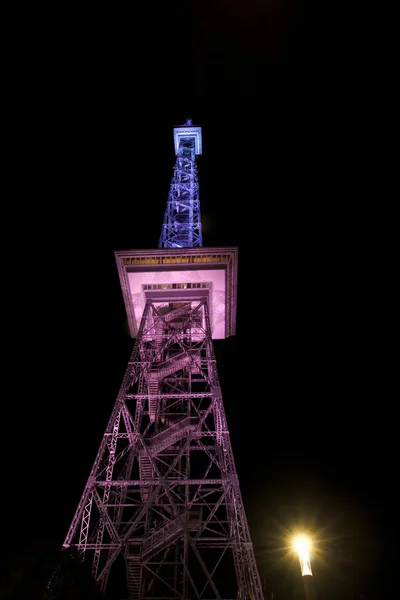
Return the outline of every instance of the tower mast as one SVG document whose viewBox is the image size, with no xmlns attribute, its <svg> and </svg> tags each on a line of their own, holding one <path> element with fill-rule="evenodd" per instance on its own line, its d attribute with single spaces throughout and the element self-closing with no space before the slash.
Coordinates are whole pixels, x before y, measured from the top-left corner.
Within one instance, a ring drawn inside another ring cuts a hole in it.
<svg viewBox="0 0 400 600">
<path fill-rule="evenodd" d="M 226 420 L 212 339 L 223 339 L 236 333 L 237 264 L 238 252 L 236 247 L 202 247 L 196 156 L 202 152 L 201 128 L 192 125 L 190 120 L 173 130 L 177 159 L 164 218 L 158 249 L 117 251 L 115 256 L 131 334 L 135 342 L 119 392 L 89 477 L 64 542 L 63 548 L 74 547 L 91 566 L 92 574 L 103 591 L 121 587 L 118 597 L 130 600 L 263 600 L 262 588 L 245 513 Z"/>
<path fill-rule="evenodd" d="M 192 125 L 192 120 L 188 119 L 185 126 L 174 128 L 175 153 L 177 157 L 166 208 L 159 243 L 159 248 L 177 248 L 202 246 L 202 237 L 198 179 L 197 174 L 196 155 L 202 154 L 202 141 L 201 128 Z"/>
</svg>

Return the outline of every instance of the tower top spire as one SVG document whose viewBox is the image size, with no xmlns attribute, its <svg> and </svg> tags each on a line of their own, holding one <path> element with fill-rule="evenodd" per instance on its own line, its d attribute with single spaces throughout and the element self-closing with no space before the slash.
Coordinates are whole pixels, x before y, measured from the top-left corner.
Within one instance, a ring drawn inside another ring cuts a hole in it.
<svg viewBox="0 0 400 600">
<path fill-rule="evenodd" d="M 194 126 L 191 118 L 188 118 L 185 124 L 174 128 L 174 139 L 175 153 L 176 155 L 185 148 L 187 149 L 192 148 L 194 149 L 196 155 L 202 155 L 202 130 L 200 126 Z"/>
</svg>

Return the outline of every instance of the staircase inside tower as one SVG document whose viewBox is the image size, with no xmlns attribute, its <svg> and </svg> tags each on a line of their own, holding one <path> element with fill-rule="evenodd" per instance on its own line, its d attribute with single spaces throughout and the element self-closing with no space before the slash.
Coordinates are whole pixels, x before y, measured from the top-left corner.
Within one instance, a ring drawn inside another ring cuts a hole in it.
<svg viewBox="0 0 400 600">
<path fill-rule="evenodd" d="M 165 588 L 171 587 L 170 593 L 179 587 L 178 573 L 182 566 L 183 555 L 188 553 L 188 537 L 196 535 L 201 530 L 203 510 L 201 506 L 192 506 L 183 486 L 176 485 L 174 489 L 176 505 L 158 483 L 146 485 L 148 481 L 157 481 L 166 474 L 181 478 L 188 472 L 188 457 L 193 440 L 200 437 L 199 426 L 201 415 L 194 412 L 186 395 L 196 387 L 196 378 L 205 379 L 202 375 L 202 353 L 204 356 L 204 339 L 203 316 L 201 310 L 194 310 L 191 302 L 179 302 L 157 307 L 153 312 L 153 354 L 147 370 L 148 396 L 147 411 L 145 406 L 142 426 L 146 432 L 142 440 L 142 446 L 138 452 L 139 473 L 142 484 L 140 490 L 142 503 L 151 503 L 152 510 L 139 537 L 130 538 L 126 554 L 127 575 L 131 599 L 150 597 L 152 593 L 167 593 Z M 163 573 L 164 584 L 156 583 L 146 575 L 152 563 Z M 165 563 L 170 563 L 174 576 L 165 583 Z M 180 597 L 172 594 L 171 598 Z"/>
<path fill-rule="evenodd" d="M 135 600 L 141 597 L 142 573 L 142 566 L 150 561 L 154 557 L 163 553 L 168 553 L 173 545 L 181 539 L 185 533 L 199 531 L 201 524 L 201 508 L 181 512 L 178 516 L 162 522 L 149 531 L 143 538 L 131 538 L 128 543 L 126 555 L 128 588 L 130 599 Z"/>
<path fill-rule="evenodd" d="M 169 520 L 164 520 L 152 529 L 142 538 L 132 538 L 129 543 L 127 557 L 133 559 L 138 558 L 142 561 L 149 559 L 169 546 L 182 536 L 185 530 L 193 532 L 199 530 L 201 525 L 201 507 L 194 509 L 190 509 L 185 512 L 181 512 L 177 517 L 174 517 Z"/>
<path fill-rule="evenodd" d="M 201 319 L 198 314 L 191 318 L 191 303 L 184 303 L 172 303 L 167 306 L 160 307 L 159 314 L 154 315 L 154 359 L 148 371 L 148 414 L 150 423 L 154 426 L 154 434 L 146 438 L 144 446 L 139 452 L 140 477 L 142 481 L 151 480 L 154 476 L 154 471 L 152 465 L 153 459 L 165 450 L 173 451 L 174 445 L 186 438 L 195 430 L 199 420 L 197 416 L 186 416 L 179 411 L 179 406 L 161 401 L 163 388 L 179 384 L 179 393 L 182 393 L 182 382 L 188 379 L 189 374 L 196 374 L 201 372 L 201 365 L 200 348 L 190 348 L 190 334 L 192 326 L 198 326 Z M 142 501 L 147 501 L 151 491 L 151 486 L 142 485 L 141 490 Z M 187 410 L 187 406 L 182 406 L 183 411 Z"/>
</svg>

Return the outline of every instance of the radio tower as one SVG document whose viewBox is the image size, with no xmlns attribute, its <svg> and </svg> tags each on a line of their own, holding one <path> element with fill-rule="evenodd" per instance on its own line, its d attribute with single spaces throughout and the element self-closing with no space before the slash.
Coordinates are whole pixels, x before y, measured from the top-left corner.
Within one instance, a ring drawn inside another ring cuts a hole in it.
<svg viewBox="0 0 400 600">
<path fill-rule="evenodd" d="M 235 335 L 238 251 L 233 247 L 202 247 L 202 239 L 196 157 L 202 153 L 202 130 L 189 121 L 174 130 L 176 160 L 158 249 L 117 251 L 115 255 L 131 333 L 135 343 L 118 396 L 82 496 L 62 548 L 75 547 L 84 560 L 90 562 L 93 576 L 103 591 L 114 589 L 113 583 L 124 583 L 117 597 L 132 600 L 248 600 L 264 600 L 238 481 L 223 404 L 212 340 Z"/>
</svg>

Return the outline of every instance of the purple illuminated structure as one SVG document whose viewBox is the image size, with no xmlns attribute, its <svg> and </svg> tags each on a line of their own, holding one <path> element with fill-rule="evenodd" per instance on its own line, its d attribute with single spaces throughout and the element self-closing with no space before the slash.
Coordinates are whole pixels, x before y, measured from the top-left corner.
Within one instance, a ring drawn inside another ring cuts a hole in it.
<svg viewBox="0 0 400 600">
<path fill-rule="evenodd" d="M 175 151 L 177 158 L 174 168 L 174 175 L 172 180 L 159 243 L 159 248 L 177 248 L 202 246 L 202 237 L 197 173 L 196 156 L 202 153 L 202 143 L 201 128 L 192 126 L 190 119 L 185 126 L 174 128 Z"/>
<path fill-rule="evenodd" d="M 75 547 L 85 560 L 90 562 L 93 575 L 103 590 L 112 587 L 112 580 L 124 581 L 124 597 L 130 600 L 172 599 L 231 600 L 263 600 L 263 594 L 243 504 L 226 421 L 212 341 L 235 335 L 238 251 L 235 247 L 202 247 L 196 156 L 202 152 L 201 128 L 188 123 L 173 130 L 177 158 L 158 249 L 117 251 L 115 256 L 131 334 L 135 343 L 118 396 L 87 483 L 66 537 L 63 548 Z"/>
</svg>

